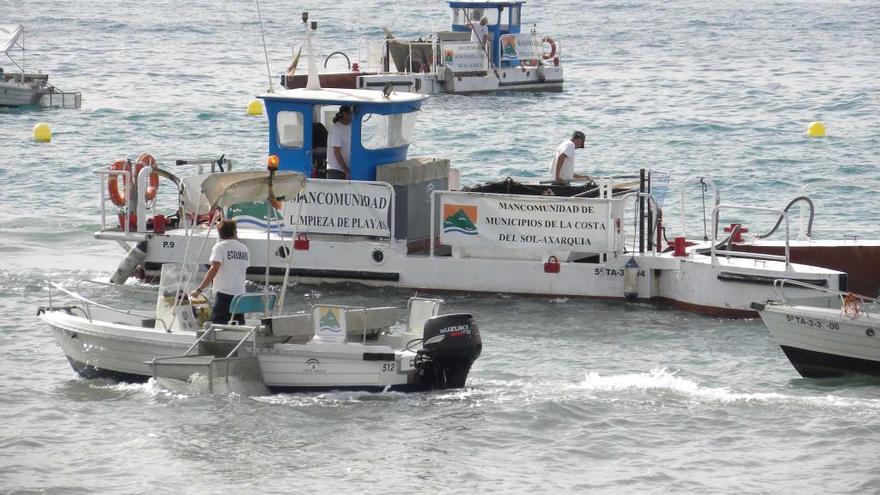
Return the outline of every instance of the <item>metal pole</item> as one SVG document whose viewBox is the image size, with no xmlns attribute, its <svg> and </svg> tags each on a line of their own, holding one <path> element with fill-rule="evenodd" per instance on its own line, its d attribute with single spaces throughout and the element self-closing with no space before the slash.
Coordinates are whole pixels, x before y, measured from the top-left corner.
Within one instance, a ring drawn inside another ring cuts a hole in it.
<svg viewBox="0 0 880 495">
<path fill-rule="evenodd" d="M 645 168 L 640 169 L 639 202 L 639 253 L 644 253 L 644 239 L 645 231 L 644 227 L 645 213 L 644 196 L 641 194 L 645 192 Z"/>
<path fill-rule="evenodd" d="M 648 226 L 647 237 L 647 248 L 649 252 L 653 250 L 653 237 L 654 231 L 653 212 L 653 208 L 649 206 L 647 213 L 647 222 Z M 648 185 L 647 190 L 650 194 L 651 190 L 651 175 L 649 171 L 648 176 Z"/>
</svg>

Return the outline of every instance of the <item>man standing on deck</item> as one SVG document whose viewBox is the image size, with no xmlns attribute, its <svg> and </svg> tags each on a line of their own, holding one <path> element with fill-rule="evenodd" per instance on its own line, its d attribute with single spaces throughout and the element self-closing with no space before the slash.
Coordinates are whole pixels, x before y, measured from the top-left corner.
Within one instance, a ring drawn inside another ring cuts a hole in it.
<svg viewBox="0 0 880 495">
<path fill-rule="evenodd" d="M 329 132 L 327 144 L 327 170 L 326 177 L 329 179 L 350 179 L 351 175 L 350 165 L 351 149 L 351 136 L 352 110 L 349 105 L 341 105 L 333 120 L 333 124 Z"/>
<path fill-rule="evenodd" d="M 194 291 L 192 297 L 198 296 L 212 282 L 216 297 L 212 312 L 212 322 L 218 324 L 228 324 L 230 320 L 235 320 L 241 325 L 245 324 L 244 315 L 240 314 L 230 315 L 230 305 L 234 296 L 246 293 L 246 270 L 250 265 L 248 248 L 237 239 L 237 223 L 233 220 L 223 220 L 218 227 L 218 233 L 220 240 L 212 249 L 210 259 L 211 265 L 203 280 Z"/>
<path fill-rule="evenodd" d="M 472 31 L 471 40 L 480 43 L 484 48 L 488 42 L 488 21 L 487 17 L 482 17 L 479 21 L 471 21 L 470 26 Z"/>
<path fill-rule="evenodd" d="M 589 176 L 574 173 L 575 155 L 575 149 L 580 149 L 584 148 L 585 140 L 585 134 L 581 131 L 575 131 L 570 139 L 565 140 L 557 147 L 553 161 L 550 168 L 550 172 L 553 178 L 553 185 L 569 185 L 570 181 L 575 180 L 583 180 L 587 181 L 591 180 Z"/>
<path fill-rule="evenodd" d="M 488 21 L 487 17 L 482 17 L 479 22 L 475 21 L 469 23 L 472 32 L 471 35 L 471 41 L 480 43 L 483 51 L 488 60 L 489 54 L 488 50 L 489 44 L 489 40 Z"/>
</svg>

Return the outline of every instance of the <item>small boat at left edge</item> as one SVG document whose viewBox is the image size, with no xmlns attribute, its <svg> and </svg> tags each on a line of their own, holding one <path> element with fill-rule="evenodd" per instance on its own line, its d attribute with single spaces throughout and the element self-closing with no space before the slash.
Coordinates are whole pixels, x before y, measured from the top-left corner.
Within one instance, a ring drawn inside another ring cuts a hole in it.
<svg viewBox="0 0 880 495">
<path fill-rule="evenodd" d="M 165 380 L 207 381 L 208 392 L 249 390 L 249 394 L 343 390 L 372 391 L 422 391 L 464 387 L 472 364 L 483 351 L 479 329 L 470 314 L 440 314 L 441 300 L 415 297 L 408 301 L 408 322 L 398 325 L 396 307 L 372 308 L 322 304 L 312 306 L 309 311 L 285 314 L 281 312 L 287 281 L 275 293 L 265 284 L 263 292 L 236 296 L 232 303 L 232 312 L 261 316 L 257 322 L 250 318 L 247 325 L 209 323 L 211 307 L 206 298 L 194 299 L 189 295 L 202 278 L 205 267 L 193 263 L 164 265 L 154 313 L 105 306 L 56 284 L 48 306 L 39 308 L 37 315 L 48 324 L 74 370 L 85 378 L 107 378 L 130 382 L 143 382 L 153 377 Z M 267 194 L 296 195 L 306 183 L 302 174 L 253 171 L 211 175 L 202 183 L 202 191 L 217 210 L 242 200 L 267 199 Z M 73 304 L 58 304 L 58 296 L 62 294 L 73 300 Z M 261 198 L 247 197 L 256 191 Z"/>
<path fill-rule="evenodd" d="M 16 71 L 9 72 L 0 67 L 0 107 L 39 106 L 43 107 L 80 108 L 81 104 L 81 92 L 64 92 L 48 82 L 48 74 L 28 72 L 25 69 L 24 27 L 18 23 L 9 25 L 0 25 L 0 50 L 16 68 Z M 11 54 L 17 51 L 21 52 L 20 63 L 15 60 Z"/>
</svg>

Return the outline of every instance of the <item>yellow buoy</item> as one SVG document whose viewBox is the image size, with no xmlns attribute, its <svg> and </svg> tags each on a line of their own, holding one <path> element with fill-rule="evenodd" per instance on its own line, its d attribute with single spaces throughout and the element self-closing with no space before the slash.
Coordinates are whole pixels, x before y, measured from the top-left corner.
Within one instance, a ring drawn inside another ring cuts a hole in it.
<svg viewBox="0 0 880 495">
<path fill-rule="evenodd" d="M 33 131 L 33 137 L 35 141 L 42 142 L 50 142 L 52 134 L 49 125 L 45 123 L 39 123 L 34 126 Z"/>
<path fill-rule="evenodd" d="M 256 99 L 252 99 L 248 104 L 247 109 L 247 115 L 257 116 L 263 114 L 263 106 L 260 100 Z"/>
<path fill-rule="evenodd" d="M 825 127 L 823 123 L 819 121 L 816 121 L 809 124 L 808 128 L 807 133 L 809 137 L 824 137 L 826 132 Z"/>
</svg>

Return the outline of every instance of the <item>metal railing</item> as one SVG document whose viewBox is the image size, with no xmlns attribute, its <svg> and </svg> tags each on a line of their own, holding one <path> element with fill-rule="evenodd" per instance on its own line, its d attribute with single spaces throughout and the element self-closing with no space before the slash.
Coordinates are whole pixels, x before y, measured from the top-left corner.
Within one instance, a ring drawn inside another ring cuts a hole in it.
<svg viewBox="0 0 880 495">
<path fill-rule="evenodd" d="M 785 296 L 785 285 L 791 285 L 814 290 L 838 296 L 843 304 L 847 297 L 854 297 L 860 301 L 866 303 L 876 306 L 880 306 L 880 299 L 861 295 L 849 292 L 824 287 L 796 280 L 795 279 L 775 279 L 773 284 L 774 290 L 775 300 L 780 301 L 786 304 L 790 302 L 789 298 Z"/>
<path fill-rule="evenodd" d="M 132 190 L 132 172 L 129 170 L 118 170 L 96 169 L 91 172 L 99 177 L 100 187 L 100 209 L 102 230 L 108 228 L 106 220 L 106 202 L 113 202 L 106 194 L 108 180 L 118 180 L 117 176 L 122 175 L 123 177 L 125 198 L 130 198 Z M 127 208 L 122 207 L 124 218 L 120 226 L 125 233 L 132 232 L 130 221 L 130 213 Z M 105 182 L 105 176 L 109 178 Z"/>
<path fill-rule="evenodd" d="M 701 177 L 695 177 L 683 181 L 680 186 L 680 235 L 686 238 L 685 217 L 685 187 L 690 184 L 698 183 L 703 185 L 704 191 L 711 187 L 713 193 L 714 203 L 716 207 L 720 204 L 720 195 L 717 187 L 712 179 Z M 707 229 L 707 221 L 704 215 L 703 221 L 704 233 Z M 716 226 L 713 230 L 717 231 L 717 219 L 713 216 L 712 224 Z M 717 233 L 713 233 L 713 239 L 716 234 Z"/>
<path fill-rule="evenodd" d="M 90 306 L 94 306 L 100 308 L 116 313 L 145 318 L 151 318 L 157 322 L 161 323 L 166 333 L 170 331 L 168 326 L 163 319 L 142 313 L 129 310 L 123 310 L 102 304 L 91 300 L 75 292 L 69 290 L 57 283 L 52 283 L 55 289 L 66 294 L 71 297 L 85 303 L 83 310 L 89 323 L 93 323 Z M 55 310 L 52 293 L 50 289 L 49 296 L 49 306 L 46 310 Z"/>
<path fill-rule="evenodd" d="M 717 254 L 724 255 L 728 257 L 732 256 L 745 258 L 784 261 L 787 269 L 791 267 L 790 258 L 790 251 L 789 240 L 790 232 L 788 212 L 783 209 L 737 205 L 723 205 L 719 204 L 712 209 L 713 226 L 710 251 L 712 263 L 717 264 Z M 785 222 L 785 240 L 784 255 L 776 255 L 727 250 L 719 250 L 717 247 L 717 225 L 719 212 L 721 208 L 728 209 L 733 209 L 779 213 Z"/>
</svg>

